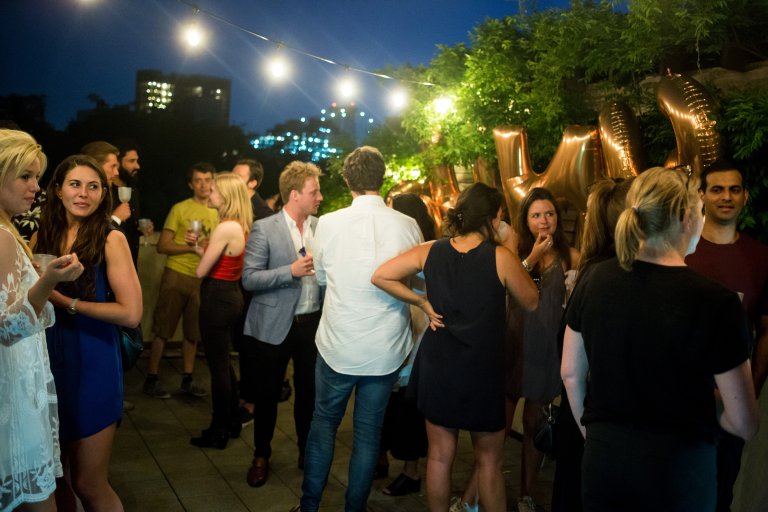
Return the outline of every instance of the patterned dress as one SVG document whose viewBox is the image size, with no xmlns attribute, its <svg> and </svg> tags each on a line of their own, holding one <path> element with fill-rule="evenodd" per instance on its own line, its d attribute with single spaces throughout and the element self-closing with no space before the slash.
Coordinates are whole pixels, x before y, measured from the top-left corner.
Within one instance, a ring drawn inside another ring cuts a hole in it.
<svg viewBox="0 0 768 512">
<path fill-rule="evenodd" d="M 0 512 L 10 511 L 25 502 L 37 502 L 45 500 L 55 490 L 55 478 L 62 476 L 58 433 L 57 398 L 46 347 L 45 329 L 54 323 L 54 307 L 47 302 L 39 317 L 28 300 L 28 291 L 38 279 L 38 275 L 22 247 L 15 242 L 15 264 L 7 269 L 0 262 Z M 0 224 L 4 246 L 12 236 L 8 228 Z"/>
</svg>

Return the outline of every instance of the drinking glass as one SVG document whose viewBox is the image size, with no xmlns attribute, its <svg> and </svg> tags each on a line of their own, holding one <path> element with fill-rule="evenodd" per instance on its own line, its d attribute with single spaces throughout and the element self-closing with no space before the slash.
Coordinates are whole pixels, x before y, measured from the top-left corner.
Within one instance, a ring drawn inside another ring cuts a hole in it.
<svg viewBox="0 0 768 512">
<path fill-rule="evenodd" d="M 125 203 L 129 202 L 131 198 L 132 192 L 132 191 L 131 187 L 118 187 L 118 195 L 120 202 Z"/>
<path fill-rule="evenodd" d="M 38 264 L 39 266 L 38 270 L 39 274 L 43 273 L 49 264 L 57 258 L 55 255 L 39 253 L 34 253 L 32 259 L 32 261 Z"/>
<path fill-rule="evenodd" d="M 138 227 L 140 231 L 143 235 L 142 245 L 149 245 L 148 237 L 147 233 L 151 224 L 151 220 L 147 218 L 139 218 L 138 221 Z"/>
<path fill-rule="evenodd" d="M 193 219 L 189 221 L 189 228 L 194 234 L 198 235 L 198 239 L 202 229 L 202 220 L 197 219 Z M 196 239 L 195 243 L 195 247 L 198 247 L 198 242 Z"/>
</svg>

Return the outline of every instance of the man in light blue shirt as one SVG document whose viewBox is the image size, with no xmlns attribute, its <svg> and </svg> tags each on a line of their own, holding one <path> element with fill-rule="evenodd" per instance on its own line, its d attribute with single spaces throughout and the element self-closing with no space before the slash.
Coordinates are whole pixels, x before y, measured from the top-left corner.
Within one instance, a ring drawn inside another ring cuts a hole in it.
<svg viewBox="0 0 768 512">
<path fill-rule="evenodd" d="M 355 391 L 354 442 L 349 467 L 349 480 L 346 495 L 346 511 L 365 511 L 378 456 L 381 427 L 390 393 L 400 368 L 412 348 L 409 307 L 371 284 L 372 273 L 384 262 L 423 241 L 417 224 L 413 219 L 387 207 L 379 193 L 384 178 L 385 166 L 381 153 L 373 147 L 361 147 L 352 152 L 344 161 L 343 176 L 353 195 L 352 206 L 325 215 L 319 220 L 314 239 L 314 262 L 318 283 L 326 288 L 322 315 L 316 337 L 317 350 L 315 409 L 306 448 L 305 471 L 300 509 L 305 512 L 313 512 L 318 509 L 333 458 L 335 436 L 351 393 Z"/>
</svg>

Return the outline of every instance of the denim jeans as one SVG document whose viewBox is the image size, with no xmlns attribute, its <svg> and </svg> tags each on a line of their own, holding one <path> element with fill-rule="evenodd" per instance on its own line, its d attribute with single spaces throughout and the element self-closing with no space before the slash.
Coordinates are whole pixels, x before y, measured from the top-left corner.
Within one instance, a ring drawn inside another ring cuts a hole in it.
<svg viewBox="0 0 768 512">
<path fill-rule="evenodd" d="M 334 454 L 334 446 L 337 429 L 343 417 L 351 392 L 355 390 L 355 403 L 353 417 L 353 446 L 349 465 L 345 512 L 364 512 L 372 484 L 375 468 L 379 455 L 379 447 L 382 423 L 391 391 L 398 374 L 397 370 L 388 375 L 378 376 L 364 376 L 340 374 L 331 369 L 318 353 L 315 372 L 316 390 L 315 407 L 306 448 L 304 478 L 302 486 L 301 511 L 306 512 L 317 512 L 328 477 Z"/>
</svg>

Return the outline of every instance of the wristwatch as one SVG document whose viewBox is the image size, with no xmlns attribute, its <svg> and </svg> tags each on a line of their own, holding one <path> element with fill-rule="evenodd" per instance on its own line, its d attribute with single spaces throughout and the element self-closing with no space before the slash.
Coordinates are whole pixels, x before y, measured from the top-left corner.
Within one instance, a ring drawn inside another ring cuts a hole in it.
<svg viewBox="0 0 768 512">
<path fill-rule="evenodd" d="M 67 313 L 71 315 L 75 315 L 77 312 L 76 305 L 79 300 L 78 298 L 74 298 L 71 303 L 66 309 Z"/>
</svg>

